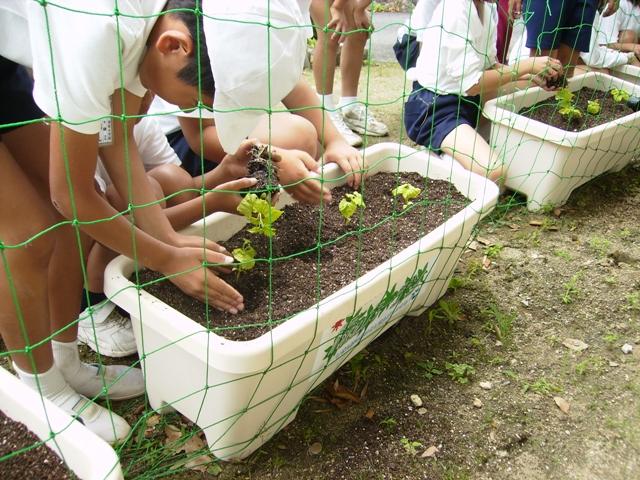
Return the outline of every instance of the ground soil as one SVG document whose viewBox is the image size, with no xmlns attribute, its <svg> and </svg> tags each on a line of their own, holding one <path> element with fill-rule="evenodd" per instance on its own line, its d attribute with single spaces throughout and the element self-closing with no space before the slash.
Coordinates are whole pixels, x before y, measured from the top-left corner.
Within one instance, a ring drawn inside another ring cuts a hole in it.
<svg viewBox="0 0 640 480">
<path fill-rule="evenodd" d="M 568 120 L 560 114 L 558 104 L 554 97 L 548 99 L 522 109 L 518 113 L 530 118 L 564 130 L 568 130 L 576 132 L 585 130 L 618 119 L 636 112 L 623 103 L 616 103 L 609 91 L 601 91 L 585 87 L 575 92 L 573 103 L 582 113 L 582 117 Z M 587 113 L 587 105 L 590 100 L 598 100 L 601 106 L 600 114 L 592 115 Z"/>
<path fill-rule="evenodd" d="M 366 208 L 347 223 L 337 208 L 339 200 L 352 191 L 348 186 L 336 187 L 332 192 L 335 202 L 322 208 L 298 204 L 287 206 L 283 214 L 274 225 L 277 233 L 270 243 L 266 237 L 249 233 L 244 228 L 225 244 L 229 251 L 241 246 L 245 238 L 250 238 L 257 253 L 256 267 L 250 271 L 227 279 L 245 297 L 245 311 L 238 315 L 209 311 L 204 304 L 184 294 L 167 280 L 145 287 L 146 291 L 198 322 L 209 327 L 226 338 L 240 340 L 255 338 L 296 313 L 309 307 L 338 290 L 416 241 L 462 209 L 469 202 L 447 181 L 426 180 L 417 173 L 379 173 L 366 180 L 363 189 Z M 392 196 L 391 192 L 397 185 L 409 183 L 423 190 L 406 210 L 401 199 Z M 147 271 L 141 274 L 140 281 L 144 283 L 161 278 L 159 274 Z M 271 250 L 272 263 L 267 262 Z M 322 240 L 318 249 L 318 237 Z"/>
<path fill-rule="evenodd" d="M 0 462 L 0 478 L 4 480 L 20 479 L 63 480 L 77 478 L 69 472 L 64 464 L 54 452 L 44 445 L 40 445 L 16 456 Z M 6 416 L 0 410 L 0 459 L 12 453 L 40 443 L 39 439 L 22 424 L 14 421 Z"/>
</svg>

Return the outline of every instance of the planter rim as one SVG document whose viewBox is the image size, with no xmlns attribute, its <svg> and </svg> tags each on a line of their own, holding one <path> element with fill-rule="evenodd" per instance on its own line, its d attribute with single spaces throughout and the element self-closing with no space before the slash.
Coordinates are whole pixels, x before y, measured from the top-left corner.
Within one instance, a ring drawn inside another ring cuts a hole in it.
<svg viewBox="0 0 640 480">
<path fill-rule="evenodd" d="M 625 116 L 579 132 L 575 132 L 558 128 L 537 120 L 531 119 L 511 110 L 505 104 L 512 103 L 517 99 L 535 94 L 542 95 L 547 98 L 551 98 L 554 94 L 536 86 L 499 97 L 486 102 L 483 108 L 483 116 L 493 122 L 504 126 L 510 129 L 541 137 L 545 141 L 568 147 L 575 147 L 586 143 L 585 140 L 600 135 L 612 126 L 622 126 L 630 124 L 640 119 L 640 111 Z M 568 87 L 574 91 L 582 88 L 582 83 L 593 78 L 606 82 L 612 87 L 621 88 L 638 95 L 638 87 L 632 83 L 601 72 L 589 72 L 584 74 L 575 76 L 568 80 Z M 544 135 L 530 131 L 544 129 Z M 544 99 L 540 97 L 537 101 Z"/>
<path fill-rule="evenodd" d="M 498 187 L 492 182 L 459 166 L 453 159 L 436 159 L 432 154 L 429 161 L 438 162 L 451 172 L 455 169 L 459 179 L 457 188 L 477 182 L 483 183 L 483 192 L 475 198 L 464 194 L 472 203 L 409 246 L 342 288 L 311 306 L 293 315 L 259 337 L 247 341 L 229 340 L 210 330 L 141 289 L 139 301 L 146 301 L 146 308 L 151 311 L 160 318 L 170 312 L 172 316 L 171 323 L 180 334 L 179 338 L 193 337 L 189 340 L 197 341 L 204 347 L 215 347 L 217 353 L 227 356 L 241 355 L 241 347 L 245 352 L 248 347 L 253 351 L 270 351 L 278 344 L 307 328 L 309 322 L 316 323 L 326 312 L 332 310 L 332 304 L 340 297 L 374 280 L 378 275 L 415 257 L 417 252 L 423 251 L 421 246 L 443 238 L 446 231 L 462 227 L 466 218 L 472 215 L 482 215 L 491 209 L 496 202 L 499 192 Z M 110 263 L 106 272 L 107 277 L 124 286 L 117 290 L 110 288 L 107 293 L 110 298 L 118 297 L 119 302 L 137 305 L 136 286 L 119 272 L 133 271 L 133 260 L 120 255 Z M 404 158 L 421 152 L 406 146 L 392 143 L 380 143 L 364 150 L 362 155 L 373 154 L 379 150 L 388 149 L 391 145 L 398 152 L 392 158 Z M 204 221 L 208 224 L 218 219 L 238 216 L 226 213 L 217 212 L 194 224 L 191 228 L 201 228 Z M 344 175 L 336 163 L 323 166 L 323 175 L 332 178 L 340 178 Z M 346 182 L 342 181 L 331 182 L 331 186 L 338 186 Z M 454 183 L 450 176 L 447 181 Z"/>
</svg>

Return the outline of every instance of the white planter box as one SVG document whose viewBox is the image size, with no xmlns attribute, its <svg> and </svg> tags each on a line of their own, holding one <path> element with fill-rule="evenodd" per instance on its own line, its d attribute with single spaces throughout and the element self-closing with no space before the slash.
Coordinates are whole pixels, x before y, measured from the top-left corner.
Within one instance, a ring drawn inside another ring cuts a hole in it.
<svg viewBox="0 0 640 480">
<path fill-rule="evenodd" d="M 635 84 L 637 84 L 640 78 L 640 67 L 635 66 L 631 65 L 623 65 L 618 67 L 611 69 L 611 74 L 616 77 L 628 82 Z"/>
<path fill-rule="evenodd" d="M 485 104 L 483 113 L 492 123 L 490 143 L 496 150 L 500 158 L 504 159 L 506 170 L 506 186 L 527 196 L 529 210 L 535 211 L 546 205 L 560 205 L 566 202 L 571 192 L 576 188 L 604 172 L 620 170 L 632 160 L 640 143 L 640 111 L 623 118 L 579 132 L 566 131 L 525 117 L 515 112 L 556 95 L 537 87 L 491 100 Z M 623 89 L 634 95 L 640 95 L 640 89 L 633 84 L 605 74 L 594 72 L 569 79 L 568 88 L 573 91 L 586 87 L 607 91 L 613 88 Z"/>
<path fill-rule="evenodd" d="M 143 291 L 138 296 L 132 283 L 127 280 L 134 270 L 134 261 L 120 256 L 107 267 L 105 290 L 114 302 L 130 312 L 146 377 L 148 397 L 153 408 L 173 407 L 203 429 L 213 454 L 219 458 L 230 460 L 246 457 L 293 419 L 304 396 L 354 355 L 406 314 L 417 315 L 439 298 L 446 290 L 460 255 L 480 217 L 492 209 L 499 195 L 496 185 L 436 156 L 396 144 L 378 144 L 364 152 L 370 163 L 372 173 L 379 171 L 414 171 L 434 179 L 451 180 L 462 194 L 474 202 L 420 240 L 342 289 L 258 338 L 243 342 L 227 340 L 211 332 Z M 237 216 L 218 213 L 189 228 L 187 232 L 201 235 L 203 231 L 213 240 L 226 240 L 243 227 L 245 220 Z M 331 165 L 324 169 L 325 179 L 338 179 L 343 174 L 337 166 Z M 283 194 L 280 203 L 290 202 L 290 196 Z"/>
<path fill-rule="evenodd" d="M 59 455 L 76 476 L 83 480 L 121 480 L 123 476 L 117 455 L 109 445 L 52 403 L 24 384 L 17 378 L 0 367 L 0 410 L 11 419 L 22 423 L 51 449 Z"/>
</svg>

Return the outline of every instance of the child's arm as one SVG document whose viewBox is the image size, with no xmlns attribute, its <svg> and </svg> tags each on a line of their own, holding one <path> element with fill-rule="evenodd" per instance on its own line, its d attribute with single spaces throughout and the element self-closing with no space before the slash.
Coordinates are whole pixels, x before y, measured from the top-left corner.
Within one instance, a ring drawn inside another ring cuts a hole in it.
<svg viewBox="0 0 640 480">
<path fill-rule="evenodd" d="M 490 96 L 506 85 L 513 82 L 518 82 L 519 86 L 525 86 L 529 85 L 528 80 L 518 80 L 522 77 L 532 75 L 536 77 L 549 78 L 555 78 L 562 73 L 562 65 L 558 60 L 550 57 L 530 57 L 519 62 L 513 67 L 502 65 L 496 68 L 492 68 L 483 72 L 478 82 L 464 93 L 469 96 L 481 94 Z M 535 82 L 540 84 L 543 82 Z"/>
<path fill-rule="evenodd" d="M 173 277 L 171 281 L 188 294 L 203 299 L 207 297 L 212 304 L 230 311 L 237 311 L 242 308 L 242 298 L 238 292 L 214 275 L 210 275 L 205 279 L 205 273 L 201 267 L 203 261 L 220 264 L 229 261 L 216 244 L 209 244 L 207 249 L 186 247 L 179 247 L 170 240 L 180 242 L 185 239 L 176 235 L 158 206 L 146 207 L 133 210 L 135 221 L 140 228 L 132 227 L 126 217 L 119 214 L 96 192 L 93 181 L 98 153 L 98 135 L 81 134 L 54 122 L 51 131 L 51 153 L 50 177 L 52 202 L 66 218 L 87 222 L 99 221 L 81 226 L 88 234 L 107 247 L 133 258 L 137 256 L 141 264 L 167 275 L 193 270 L 189 273 Z M 103 151 L 102 157 L 116 188 L 124 198 L 128 198 L 128 190 L 133 194 L 133 204 L 155 202 L 133 140 L 133 122 L 128 126 L 131 173 L 131 189 L 124 168 L 124 130 L 120 122 L 113 122 L 114 145 Z M 138 111 L 139 101 L 135 103 L 127 98 L 128 111 Z M 117 91 L 113 98 L 120 98 Z M 70 183 L 67 183 L 67 169 Z M 114 99 L 114 107 L 119 103 Z"/>
<path fill-rule="evenodd" d="M 314 125 L 320 141 L 324 147 L 324 163 L 337 163 L 348 176 L 347 182 L 352 188 L 357 189 L 360 183 L 365 164 L 361 154 L 354 147 L 349 146 L 328 117 L 324 115 L 318 98 L 311 88 L 304 80 L 300 80 L 294 88 L 283 100 L 284 105 L 289 109 L 308 120 Z"/>
<path fill-rule="evenodd" d="M 219 140 L 215 125 L 213 119 L 202 119 L 202 135 L 201 137 L 200 119 L 191 117 L 178 117 L 179 123 L 185 137 L 192 151 L 198 155 L 203 154 L 205 160 L 216 162 L 220 162 L 226 154 Z"/>
</svg>

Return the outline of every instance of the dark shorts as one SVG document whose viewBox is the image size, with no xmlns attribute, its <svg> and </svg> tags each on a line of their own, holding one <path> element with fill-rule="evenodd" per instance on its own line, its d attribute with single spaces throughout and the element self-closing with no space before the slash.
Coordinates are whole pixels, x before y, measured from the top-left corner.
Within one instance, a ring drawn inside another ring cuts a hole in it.
<svg viewBox="0 0 640 480">
<path fill-rule="evenodd" d="M 409 138 L 418 144 L 439 152 L 442 142 L 446 136 L 459 126 L 465 124 L 475 128 L 478 122 L 480 111 L 480 96 L 439 95 L 423 88 L 415 81 L 414 88 L 405 105 L 404 122 Z"/>
<path fill-rule="evenodd" d="M 526 45 L 529 49 L 547 50 L 556 49 L 561 43 L 581 52 L 589 52 L 591 32 L 597 5 L 597 0 L 523 0 L 524 17 L 526 21 L 527 38 Z"/>
<path fill-rule="evenodd" d="M 167 135 L 167 140 L 181 161 L 181 167 L 193 177 L 197 177 L 214 169 L 218 165 L 216 163 L 204 160 L 204 169 L 199 155 L 192 151 L 181 129 Z"/>
<path fill-rule="evenodd" d="M 33 87 L 33 83 L 26 69 L 23 67 L 3 57 L 0 57 L 0 136 L 22 125 L 12 125 L 20 122 L 24 122 L 41 118 L 46 115 L 37 107 L 32 97 Z"/>
<path fill-rule="evenodd" d="M 419 44 L 415 35 L 411 35 L 405 34 L 400 40 L 396 40 L 395 44 L 392 46 L 397 60 L 401 67 L 405 70 L 415 67 L 416 65 L 419 54 Z"/>
</svg>

